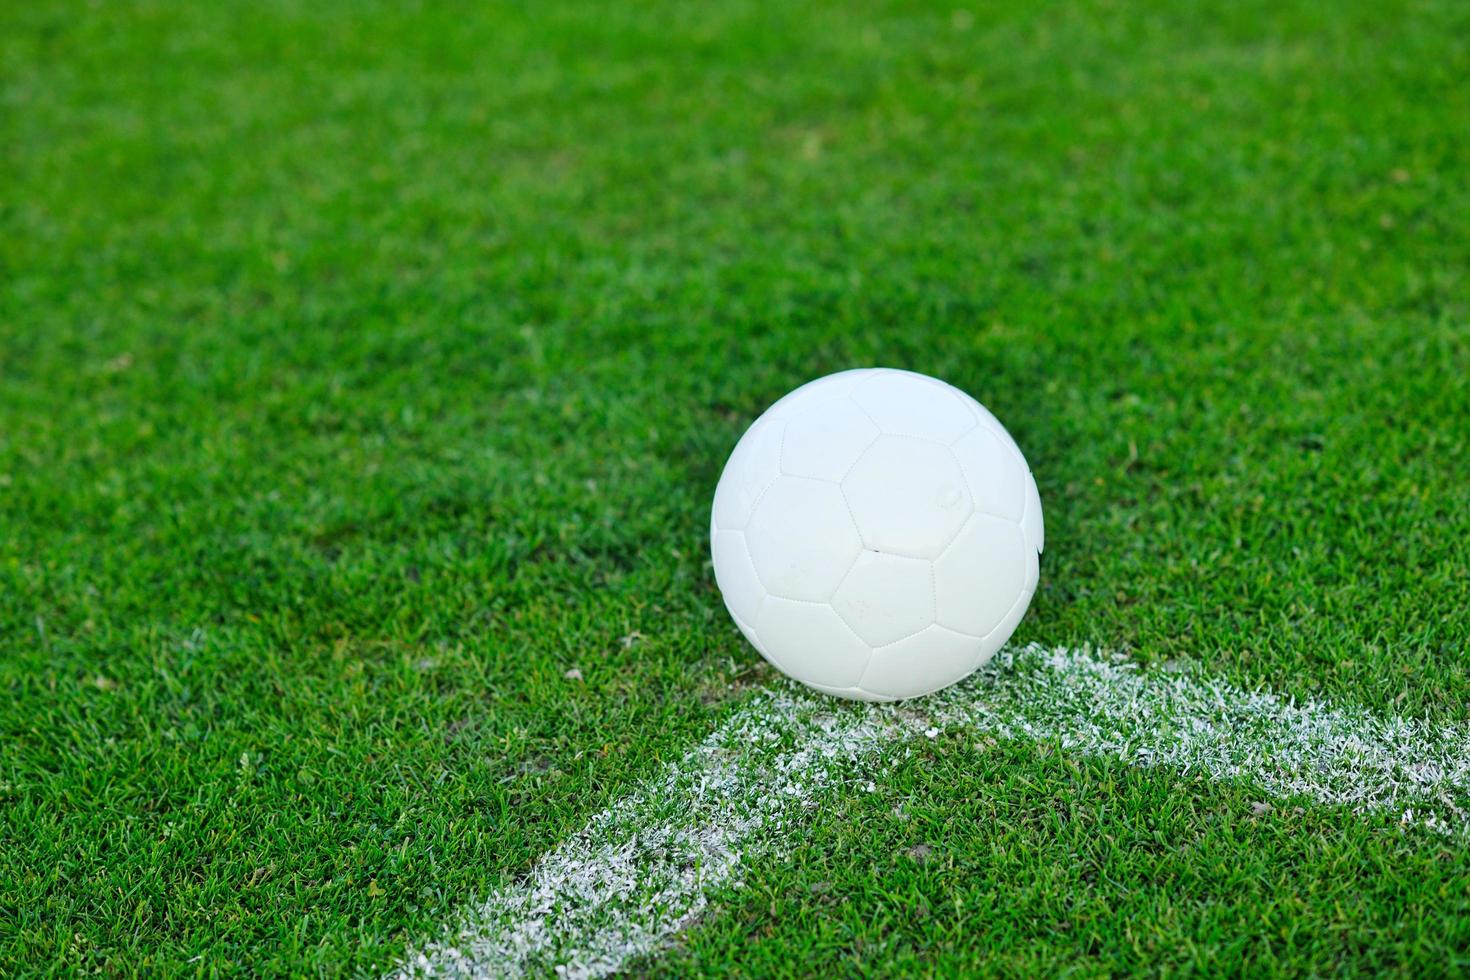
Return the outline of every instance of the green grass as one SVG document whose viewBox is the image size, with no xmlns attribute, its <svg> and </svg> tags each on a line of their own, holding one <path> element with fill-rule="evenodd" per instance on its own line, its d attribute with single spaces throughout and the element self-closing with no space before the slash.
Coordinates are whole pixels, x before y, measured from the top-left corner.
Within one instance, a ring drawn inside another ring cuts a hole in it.
<svg viewBox="0 0 1470 980">
<path fill-rule="evenodd" d="M 916 975 L 1106 976 L 1157 973 L 1234 976 L 1280 973 L 1459 974 L 1470 968 L 1470 906 L 1463 849 L 1398 834 L 1389 822 L 1283 805 L 1258 815 L 1249 787 L 1210 785 L 1094 760 L 1077 760 L 1048 745 L 1009 746 L 949 736 L 926 751 L 895 760 L 879 792 L 856 794 L 821 808 L 817 826 L 789 861 L 772 861 L 652 972 L 669 977 L 725 973 L 732 963 L 751 975 L 839 975 L 871 972 Z"/>
<path fill-rule="evenodd" d="M 1041 590 L 1016 639 L 1122 648 L 1141 661 L 1184 660 L 1239 681 L 1441 719 L 1463 718 L 1470 695 L 1470 183 L 1470 10 L 1458 2 L 923 5 L 279 3 L 12 4 L 0 16 L 0 973 L 352 973 L 379 970 L 466 899 L 514 877 L 594 811 L 708 732 L 766 673 L 723 613 L 705 557 L 708 501 L 725 454 L 753 415 L 796 383 L 839 368 L 883 363 L 936 374 L 975 394 L 1006 422 L 1031 459 L 1048 510 Z M 1470 852 L 1324 809 L 1250 818 L 1250 787 L 1212 787 L 1065 759 L 1042 748 L 945 746 L 903 762 L 873 797 L 833 802 L 792 861 L 761 866 L 652 972 L 1244 971 L 1298 974 L 1465 971 Z M 921 866 L 894 854 L 918 842 L 935 849 Z"/>
</svg>

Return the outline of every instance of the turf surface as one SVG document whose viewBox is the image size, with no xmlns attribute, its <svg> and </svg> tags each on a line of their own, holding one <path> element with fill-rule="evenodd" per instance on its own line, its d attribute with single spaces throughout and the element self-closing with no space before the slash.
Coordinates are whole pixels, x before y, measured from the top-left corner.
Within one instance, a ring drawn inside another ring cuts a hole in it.
<svg viewBox="0 0 1470 980">
<path fill-rule="evenodd" d="M 0 972 L 341 973 L 379 970 L 466 900 L 510 879 L 634 781 L 700 739 L 768 674 L 722 612 L 705 557 L 708 502 L 721 462 L 750 417 L 794 384 L 838 368 L 880 363 L 934 373 L 973 393 L 1004 419 L 1030 458 L 1048 511 L 1042 586 L 1017 640 L 1105 645 L 1147 662 L 1184 661 L 1240 682 L 1450 720 L 1470 702 L 1470 239 L 1470 9 L 1459 3 L 1210 3 L 686 5 L 15 4 L 0 17 Z M 946 745 L 896 764 L 882 793 L 834 801 L 792 861 L 761 868 L 654 971 L 1165 970 L 1434 973 L 1469 969 L 1470 851 L 1326 810 L 1253 812 L 1249 787 L 1207 788 L 1024 747 Z M 933 854 L 912 868 L 894 852 L 923 842 Z"/>
</svg>

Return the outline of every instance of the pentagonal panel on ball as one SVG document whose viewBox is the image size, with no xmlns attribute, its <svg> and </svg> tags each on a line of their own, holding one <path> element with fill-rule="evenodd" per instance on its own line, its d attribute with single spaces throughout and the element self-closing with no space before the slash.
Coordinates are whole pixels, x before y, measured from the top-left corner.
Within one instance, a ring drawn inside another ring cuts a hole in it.
<svg viewBox="0 0 1470 980">
<path fill-rule="evenodd" d="M 713 519 L 716 527 L 722 529 L 742 529 L 746 526 L 755 504 L 763 493 L 780 474 L 780 455 L 784 427 L 783 423 L 758 420 L 741 438 L 725 466 L 715 492 L 713 507 Z"/>
<path fill-rule="evenodd" d="M 786 600 L 768 595 L 762 602 L 754 629 L 769 651 L 771 659 L 797 680 L 830 688 L 845 688 L 855 684 L 866 668 L 871 650 L 843 622 L 827 604 Z"/>
<path fill-rule="evenodd" d="M 783 665 L 773 657 L 768 648 L 755 631 L 754 626 L 733 615 L 732 620 L 745 638 L 757 651 L 760 655 L 774 666 L 781 670 L 785 669 Z"/>
<path fill-rule="evenodd" d="M 1002 620 L 1031 580 L 1034 586 L 1035 550 L 1029 552 L 1020 525 L 1005 519 L 977 512 L 943 554 L 934 563 L 936 598 L 936 621 L 942 626 L 979 637 L 989 634 Z"/>
<path fill-rule="evenodd" d="M 915 558 L 936 557 L 953 538 L 972 511 L 970 495 L 958 463 L 946 447 L 918 439 L 884 435 L 868 448 L 841 483 L 844 495 L 850 506 L 865 545 L 875 551 Z"/>
<path fill-rule="evenodd" d="M 1034 554 L 1028 555 L 1029 567 L 1025 583 L 1019 595 L 1009 610 L 1004 613 L 999 622 L 991 631 L 982 638 L 982 653 L 980 664 L 986 663 L 1010 638 L 1026 613 L 1038 583 L 1038 557 Z"/>
<path fill-rule="evenodd" d="M 782 469 L 785 474 L 837 481 L 843 477 L 863 450 L 880 435 L 877 427 L 850 398 L 839 397 L 820 401 L 809 408 L 799 408 L 787 419 L 782 450 Z"/>
<path fill-rule="evenodd" d="M 1021 520 L 1028 471 L 1021 456 L 985 426 L 977 426 L 950 447 L 963 471 L 977 510 L 1014 521 Z"/>
<path fill-rule="evenodd" d="M 844 579 L 832 601 L 833 608 L 859 636 L 873 646 L 888 644 L 920 631 L 934 622 L 934 590 L 930 561 L 864 551 Z"/>
<path fill-rule="evenodd" d="M 936 380 L 904 371 L 882 370 L 860 380 L 852 392 L 852 397 L 886 433 L 909 435 L 949 443 L 977 424 L 976 417 L 962 399 L 966 396 Z"/>
<path fill-rule="evenodd" d="M 759 602 L 767 592 L 758 578 L 742 531 L 717 530 L 712 539 L 712 558 L 718 587 L 727 606 L 736 618 L 747 623 L 754 623 Z"/>
<path fill-rule="evenodd" d="M 875 369 L 850 369 L 821 377 L 802 385 L 782 397 L 767 410 L 764 417 L 774 420 L 783 420 L 804 410 L 815 402 L 845 397 L 852 388 L 866 376 L 873 373 Z"/>
<path fill-rule="evenodd" d="M 920 633 L 874 651 L 869 666 L 857 685 L 865 691 L 882 698 L 906 698 L 931 693 L 968 676 L 978 666 L 981 656 L 981 639 L 932 625 Z"/>
<path fill-rule="evenodd" d="M 791 599 L 826 602 L 832 595 L 861 548 L 861 542 L 837 484 L 782 475 L 765 491 L 746 529 L 746 543 L 760 581 L 771 594 Z"/>
</svg>

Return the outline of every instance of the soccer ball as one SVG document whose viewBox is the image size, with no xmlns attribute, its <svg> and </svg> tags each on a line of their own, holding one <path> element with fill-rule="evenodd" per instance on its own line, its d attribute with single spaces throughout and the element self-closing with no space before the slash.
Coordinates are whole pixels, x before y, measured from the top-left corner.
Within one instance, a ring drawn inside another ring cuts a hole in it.
<svg viewBox="0 0 1470 980">
<path fill-rule="evenodd" d="M 924 375 L 889 368 L 844 371 L 812 381 L 783 397 L 753 423 L 737 444 L 720 477 L 712 507 L 711 548 L 716 579 L 728 610 L 745 637 L 775 667 L 816 690 L 842 697 L 882 702 L 927 694 L 964 678 L 990 659 L 1017 627 L 1037 586 L 1044 530 L 1039 494 L 1023 455 L 1002 424 L 979 403 L 954 387 Z"/>
</svg>

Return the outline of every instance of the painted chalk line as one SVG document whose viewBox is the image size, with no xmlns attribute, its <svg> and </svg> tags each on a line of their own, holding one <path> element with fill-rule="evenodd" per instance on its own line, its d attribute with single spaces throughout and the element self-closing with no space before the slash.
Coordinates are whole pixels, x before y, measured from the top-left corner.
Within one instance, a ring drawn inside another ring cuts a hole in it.
<svg viewBox="0 0 1470 980">
<path fill-rule="evenodd" d="M 1035 646 L 1003 652 L 974 679 L 933 697 L 900 705 L 851 707 L 789 687 L 756 696 L 697 747 L 590 820 L 584 829 L 543 856 L 524 881 L 497 891 L 461 916 L 443 938 L 408 954 L 389 976 L 481 978 L 550 974 L 579 979 L 606 976 L 657 950 L 702 915 L 713 892 L 740 885 L 745 861 L 782 845 L 790 830 L 829 788 L 862 779 L 864 763 L 911 740 L 959 727 L 1006 739 L 1050 741 L 1075 752 L 1204 778 L 1248 782 L 1276 797 L 1311 799 L 1365 813 L 1393 813 L 1404 823 L 1455 836 L 1470 833 L 1470 724 L 1435 725 L 1317 701 L 1299 701 L 1186 673 L 1144 672 L 1116 654 Z"/>
</svg>

